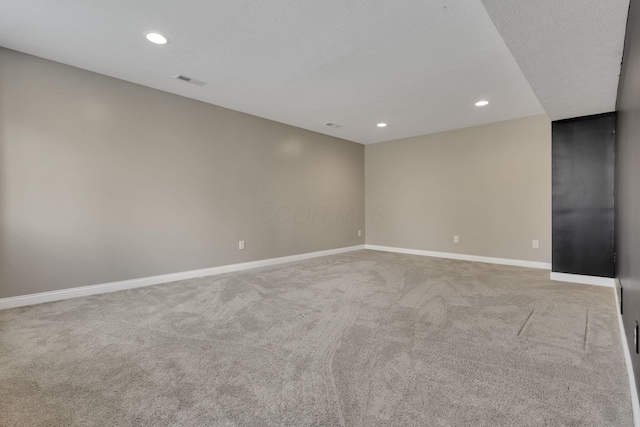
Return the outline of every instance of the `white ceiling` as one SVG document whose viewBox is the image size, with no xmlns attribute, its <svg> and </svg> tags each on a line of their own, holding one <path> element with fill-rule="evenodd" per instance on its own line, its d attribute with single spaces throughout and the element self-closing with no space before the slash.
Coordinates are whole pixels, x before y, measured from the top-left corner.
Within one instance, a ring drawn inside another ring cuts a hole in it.
<svg viewBox="0 0 640 427">
<path fill-rule="evenodd" d="M 370 143 L 471 126 L 543 113 L 542 107 L 480 0 L 303 0 L 256 1 L 238 0 L 0 0 L 0 45 L 12 49 L 273 120 L 362 143 Z M 621 12 L 600 22 L 601 7 L 578 8 L 559 17 L 531 6 L 534 0 L 509 2 L 486 0 L 490 12 L 551 117 L 573 105 L 586 84 L 603 85 L 596 95 L 582 98 L 589 112 L 614 104 L 615 96 L 610 73 L 612 63 L 618 61 L 614 85 L 619 71 L 619 57 L 609 51 L 611 46 L 623 47 L 624 23 L 608 33 L 604 25 L 619 25 Z M 609 39 L 592 50 L 581 40 L 592 27 Z M 159 31 L 171 40 L 163 47 L 145 41 L 145 31 Z M 598 3 L 621 9 L 625 0 L 565 0 L 571 4 Z M 172 79 L 178 73 L 208 82 L 203 88 Z M 544 61 L 550 65 L 536 64 L 550 47 L 556 47 L 556 36 L 562 36 L 560 49 Z M 538 3 L 564 10 L 563 1 L 542 0 Z M 583 72 L 590 75 L 580 85 L 569 85 Z M 575 78 L 563 77 L 564 85 L 554 84 L 559 71 Z M 473 104 L 480 99 L 490 100 L 489 106 L 477 109 Z M 342 125 L 337 130 L 324 125 L 326 121 Z M 375 126 L 381 120 L 389 124 L 384 130 Z M 606 58 L 592 56 L 607 51 Z M 534 36 L 541 27 L 546 34 Z M 552 19 L 552 25 L 537 22 Z M 527 51 L 535 56 L 529 61 Z"/>
<path fill-rule="evenodd" d="M 629 0 L 482 0 L 485 6 L 550 118 L 556 120 L 606 112 L 615 111 L 616 97 L 621 64 Z"/>
</svg>

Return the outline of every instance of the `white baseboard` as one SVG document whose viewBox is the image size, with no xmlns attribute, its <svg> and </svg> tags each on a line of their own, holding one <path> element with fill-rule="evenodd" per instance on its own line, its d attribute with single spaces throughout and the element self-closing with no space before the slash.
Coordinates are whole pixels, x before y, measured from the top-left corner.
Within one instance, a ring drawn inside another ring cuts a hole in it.
<svg viewBox="0 0 640 427">
<path fill-rule="evenodd" d="M 209 268 L 127 280 L 94 285 L 78 287 L 0 299 L 0 310 L 68 299 L 154 285 L 188 279 L 239 271 L 320 257 L 365 249 L 365 245 L 354 246 L 314 252 L 282 257 L 221 266 Z"/>
<path fill-rule="evenodd" d="M 633 420 L 635 427 L 640 427 L 640 406 L 631 357 L 631 356 L 623 322 L 620 312 L 620 301 L 619 301 L 617 289 L 614 289 L 616 309 L 624 356 L 627 372 L 632 404 Z"/>
<path fill-rule="evenodd" d="M 366 244 L 365 249 L 389 252 L 432 257 L 470 261 L 494 264 L 516 266 L 541 269 L 550 270 L 552 265 L 549 263 L 521 260 L 499 258 L 471 255 L 451 253 L 410 249 L 375 245 Z"/>
<path fill-rule="evenodd" d="M 561 273 L 555 272 L 550 272 L 550 280 L 575 283 L 592 285 L 610 287 L 616 287 L 616 278 L 610 278 L 593 276 L 574 274 Z"/>
</svg>

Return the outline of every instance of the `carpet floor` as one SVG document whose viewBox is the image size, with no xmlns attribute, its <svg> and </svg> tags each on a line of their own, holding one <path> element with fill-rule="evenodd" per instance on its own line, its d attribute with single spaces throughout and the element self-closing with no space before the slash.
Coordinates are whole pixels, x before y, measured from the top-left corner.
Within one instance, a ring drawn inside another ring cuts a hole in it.
<svg viewBox="0 0 640 427">
<path fill-rule="evenodd" d="M 362 250 L 300 262 L 22 308 L 0 311 L 0 426 L 548 426 L 632 426 L 631 401 L 616 316 L 613 289 L 551 282 L 548 271 Z"/>
</svg>

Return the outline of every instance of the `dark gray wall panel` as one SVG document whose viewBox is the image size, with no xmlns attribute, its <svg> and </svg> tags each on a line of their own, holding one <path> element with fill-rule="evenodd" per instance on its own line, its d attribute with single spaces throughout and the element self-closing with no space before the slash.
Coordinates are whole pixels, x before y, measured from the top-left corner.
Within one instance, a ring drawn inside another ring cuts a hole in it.
<svg viewBox="0 0 640 427">
<path fill-rule="evenodd" d="M 553 122 L 552 129 L 552 213 L 552 270 L 557 272 L 607 277 L 614 277 L 614 177 L 615 155 L 615 132 L 616 118 L 615 113 L 603 114 Z"/>
<path fill-rule="evenodd" d="M 636 378 L 636 384 L 640 385 L 640 355 L 636 354 L 633 345 L 633 330 L 636 320 L 640 321 L 640 3 L 632 0 L 630 7 L 622 69 L 618 95 L 618 110 L 616 182 L 616 215 L 617 275 L 624 290 L 624 299 L 623 322 Z"/>
</svg>

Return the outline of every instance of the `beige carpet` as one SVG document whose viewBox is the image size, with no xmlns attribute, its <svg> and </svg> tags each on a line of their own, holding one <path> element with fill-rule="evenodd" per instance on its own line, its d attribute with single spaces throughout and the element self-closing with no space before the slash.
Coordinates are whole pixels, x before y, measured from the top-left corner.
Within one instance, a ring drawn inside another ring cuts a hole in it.
<svg viewBox="0 0 640 427">
<path fill-rule="evenodd" d="M 632 426 L 632 412 L 612 289 L 550 282 L 546 271 L 369 251 L 360 251 L 301 262 L 11 310 L 0 311 L 0 425 L 9 426 L 459 426 Z"/>
</svg>

